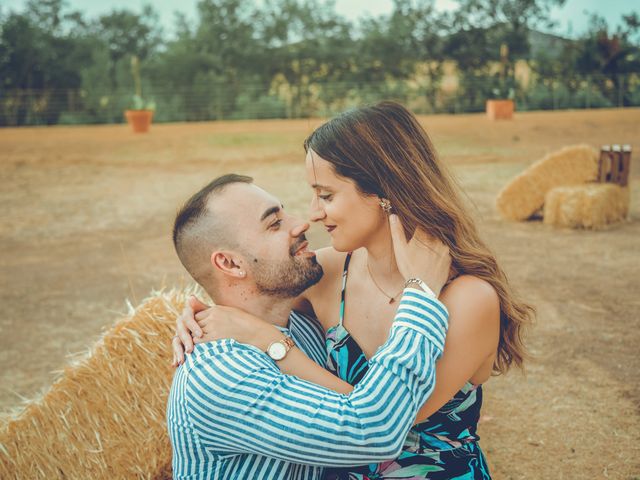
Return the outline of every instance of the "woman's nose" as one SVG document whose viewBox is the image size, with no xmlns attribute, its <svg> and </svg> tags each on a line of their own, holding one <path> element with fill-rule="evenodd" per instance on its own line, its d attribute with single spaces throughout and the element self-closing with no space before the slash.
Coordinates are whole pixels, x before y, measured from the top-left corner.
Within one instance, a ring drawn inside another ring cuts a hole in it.
<svg viewBox="0 0 640 480">
<path fill-rule="evenodd" d="M 319 199 L 317 195 L 313 195 L 310 206 L 310 221 L 315 222 L 322 220 L 326 215 L 323 208 L 320 205 Z"/>
</svg>

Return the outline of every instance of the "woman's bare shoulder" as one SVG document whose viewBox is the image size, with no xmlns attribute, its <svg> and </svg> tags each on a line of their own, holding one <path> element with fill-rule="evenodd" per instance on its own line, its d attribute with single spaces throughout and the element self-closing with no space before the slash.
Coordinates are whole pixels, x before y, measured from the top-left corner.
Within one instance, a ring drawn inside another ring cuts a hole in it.
<svg viewBox="0 0 640 480">
<path fill-rule="evenodd" d="M 453 280 L 443 291 L 440 297 L 441 301 L 446 305 L 449 310 L 451 317 L 456 312 L 462 313 L 464 317 L 473 318 L 485 322 L 499 321 L 500 315 L 500 302 L 498 294 L 491 283 L 476 276 L 470 275 L 461 275 Z"/>
</svg>

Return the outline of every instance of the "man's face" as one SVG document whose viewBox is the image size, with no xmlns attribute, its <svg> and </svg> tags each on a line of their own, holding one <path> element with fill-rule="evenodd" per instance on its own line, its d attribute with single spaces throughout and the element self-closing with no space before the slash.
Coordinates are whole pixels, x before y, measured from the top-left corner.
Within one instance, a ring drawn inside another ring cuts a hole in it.
<svg viewBox="0 0 640 480">
<path fill-rule="evenodd" d="M 228 224 L 231 229 L 231 235 L 236 238 L 239 250 L 246 260 L 246 270 L 259 292 L 271 296 L 290 298 L 298 296 L 305 290 L 319 281 L 323 274 L 322 267 L 317 263 L 314 252 L 308 250 L 308 244 L 304 234 L 309 227 L 307 223 L 286 213 L 281 203 L 277 198 L 253 184 L 236 183 L 229 186 L 220 200 L 225 202 L 224 211 L 229 212 Z"/>
</svg>

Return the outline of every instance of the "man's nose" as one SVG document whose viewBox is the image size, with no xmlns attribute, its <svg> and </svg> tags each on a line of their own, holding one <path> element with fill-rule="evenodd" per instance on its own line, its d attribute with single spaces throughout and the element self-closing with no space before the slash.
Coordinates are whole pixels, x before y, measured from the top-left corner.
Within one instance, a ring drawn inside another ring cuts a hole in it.
<svg viewBox="0 0 640 480">
<path fill-rule="evenodd" d="M 314 194 L 311 201 L 310 208 L 310 221 L 314 222 L 321 221 L 326 215 L 323 208 L 320 206 L 320 202 L 318 196 Z"/>
<path fill-rule="evenodd" d="M 309 228 L 310 226 L 308 222 L 296 222 L 295 226 L 292 228 L 290 232 L 291 236 L 295 238 L 300 236 L 306 232 Z"/>
</svg>

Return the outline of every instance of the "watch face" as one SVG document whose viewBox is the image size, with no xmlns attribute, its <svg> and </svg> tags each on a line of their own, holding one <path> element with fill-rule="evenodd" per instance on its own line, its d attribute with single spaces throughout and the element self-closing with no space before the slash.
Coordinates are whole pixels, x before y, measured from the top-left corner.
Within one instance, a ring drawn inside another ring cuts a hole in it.
<svg viewBox="0 0 640 480">
<path fill-rule="evenodd" d="M 269 346 L 268 352 L 267 352 L 272 359 L 277 360 L 284 358 L 287 352 L 285 345 L 280 342 L 275 342 Z"/>
</svg>

